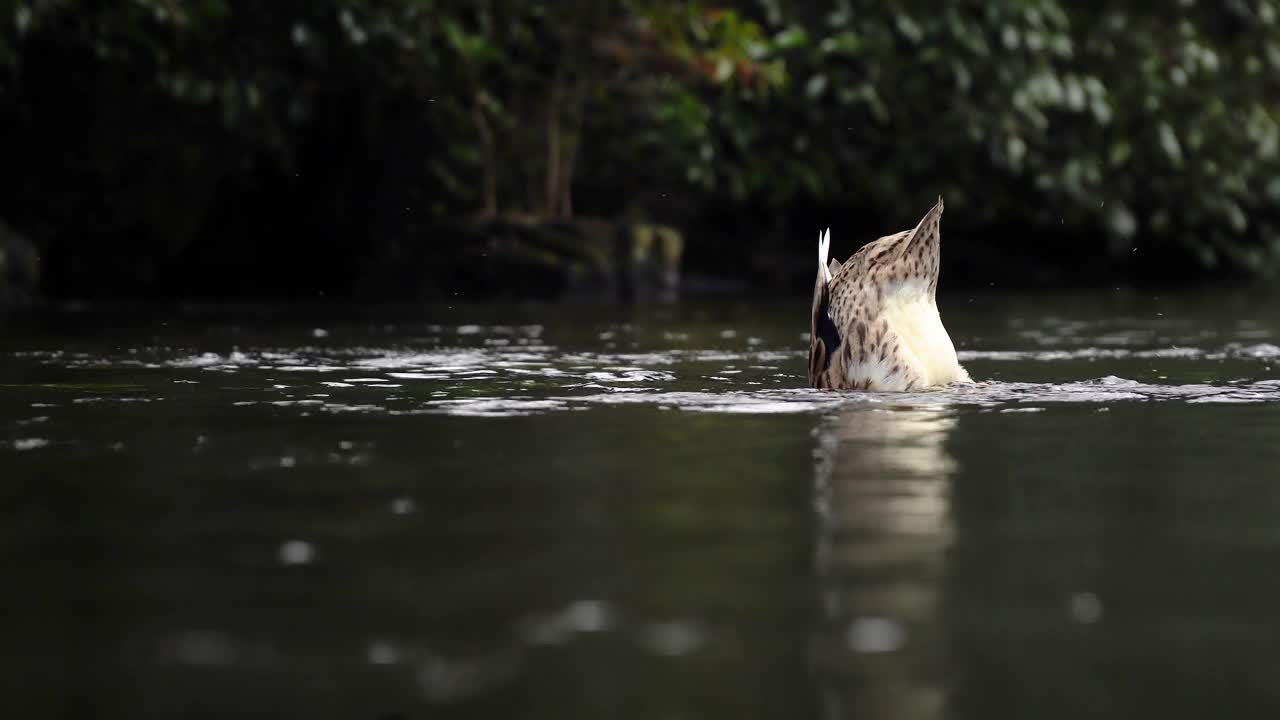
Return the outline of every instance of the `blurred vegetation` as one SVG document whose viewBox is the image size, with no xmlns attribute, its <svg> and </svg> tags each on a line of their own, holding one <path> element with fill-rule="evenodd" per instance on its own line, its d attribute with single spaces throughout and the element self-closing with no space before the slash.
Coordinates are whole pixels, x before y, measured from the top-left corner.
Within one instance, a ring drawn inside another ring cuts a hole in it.
<svg viewBox="0 0 1280 720">
<path fill-rule="evenodd" d="M 948 283 L 1023 283 L 1278 276 L 1280 261 L 1280 21 L 1274 0 L 1186 1 L 1155 10 L 1142 3 L 1041 0 L 842 0 L 820 10 L 785 0 L 726 2 L 476 0 L 0 0 L 0 217 L 40 249 L 46 290 L 56 296 L 377 296 L 367 270 L 395 262 L 421 279 L 420 295 L 475 290 L 457 279 L 457 260 L 484 240 L 459 224 L 490 219 L 648 218 L 686 229 L 686 272 L 745 279 L 759 287 L 806 287 L 815 230 L 831 225 L 841 254 L 872 237 L 912 225 L 938 193 L 948 198 Z"/>
</svg>

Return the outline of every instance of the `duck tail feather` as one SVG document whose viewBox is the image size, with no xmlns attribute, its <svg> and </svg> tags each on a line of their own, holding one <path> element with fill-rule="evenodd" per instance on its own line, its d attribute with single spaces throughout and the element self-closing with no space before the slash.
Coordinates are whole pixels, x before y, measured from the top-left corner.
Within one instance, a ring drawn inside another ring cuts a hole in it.
<svg viewBox="0 0 1280 720">
<path fill-rule="evenodd" d="M 829 227 L 824 233 L 820 233 L 819 240 L 818 261 L 820 272 L 824 274 L 825 281 L 829 283 L 832 280 L 831 271 L 828 264 L 828 259 L 830 247 Z"/>
</svg>

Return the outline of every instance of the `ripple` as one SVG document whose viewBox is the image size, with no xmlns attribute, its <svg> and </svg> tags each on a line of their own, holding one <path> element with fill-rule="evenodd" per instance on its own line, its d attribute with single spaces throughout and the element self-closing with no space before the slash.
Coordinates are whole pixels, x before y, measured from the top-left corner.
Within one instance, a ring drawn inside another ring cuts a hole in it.
<svg viewBox="0 0 1280 720">
<path fill-rule="evenodd" d="M 1280 359 L 1280 347 L 1267 343 L 1252 344 L 1230 343 L 1217 350 L 1196 347 L 1174 346 L 1164 348 L 1142 349 L 1087 347 L 1064 350 L 996 350 L 992 351 L 972 350 L 957 351 L 960 361 L 984 360 L 1005 361 L 1029 361 L 1048 362 L 1069 360 L 1124 359 L 1185 359 L 1189 360 L 1258 359 Z"/>
<path fill-rule="evenodd" d="M 427 410 L 435 409 L 445 414 L 460 416 L 485 417 L 509 417 L 539 414 L 550 411 L 567 409 L 567 404 L 560 400 L 552 399 L 548 400 L 513 398 L 509 399 L 497 398 L 478 398 L 474 399 L 455 399 L 436 401 L 429 404 Z"/>
<path fill-rule="evenodd" d="M 1046 409 L 1037 405 L 1054 403 L 1107 404 L 1122 402 L 1255 403 L 1280 401 L 1280 383 L 1272 381 L 1222 385 L 1193 384 L 1179 385 L 1153 384 L 1111 376 L 1082 382 L 1050 384 L 989 382 L 918 393 L 825 392 L 807 389 L 711 392 L 651 391 L 624 393 L 615 392 L 536 399 L 514 398 L 484 398 L 436 401 L 427 405 L 447 414 L 483 417 L 528 415 L 594 406 L 648 405 L 691 412 L 757 414 L 818 413 L 857 405 L 888 406 L 903 408 L 958 407 L 1001 408 L 1002 412 L 1039 413 Z"/>
<path fill-rule="evenodd" d="M 919 393 L 895 394 L 815 391 L 804 387 L 802 348 L 696 349 L 680 348 L 642 352 L 588 351 L 560 348 L 540 341 L 538 345 L 443 347 L 353 347 L 242 348 L 217 353 L 164 346 L 124 348 L 106 356 L 57 351 L 10 353 L 13 357 L 68 369 L 94 368 L 135 369 L 146 387 L 145 373 L 160 369 L 169 388 L 209 373 L 237 380 L 204 381 L 201 392 L 224 392 L 228 406 L 294 408 L 299 412 L 411 415 L 440 414 L 464 417 L 526 416 L 611 406 L 648 406 L 684 412 L 765 415 L 821 413 L 856 404 L 916 407 L 966 406 L 1035 413 L 1054 403 L 1185 402 L 1191 404 L 1280 403 L 1280 380 L 1250 378 L 1247 368 L 1231 379 L 1202 382 L 1203 372 L 1193 374 L 1197 382 L 1179 383 L 1174 369 L 1195 369 L 1195 364 L 1226 359 L 1257 363 L 1258 370 L 1270 371 L 1269 362 L 1280 359 L 1280 346 L 1264 342 L 1229 342 L 1216 346 L 1117 347 L 1100 341 L 1082 348 L 972 349 L 959 352 L 962 361 L 1040 363 L 1160 359 L 1163 382 L 1150 383 L 1114 375 L 1062 383 L 986 382 Z M 72 404 L 161 400 L 104 390 L 66 399 Z M 535 326 L 504 326 L 499 336 L 530 339 L 542 334 Z M 280 383 L 279 372 L 299 373 Z M 471 343 L 487 338 L 479 332 Z"/>
</svg>

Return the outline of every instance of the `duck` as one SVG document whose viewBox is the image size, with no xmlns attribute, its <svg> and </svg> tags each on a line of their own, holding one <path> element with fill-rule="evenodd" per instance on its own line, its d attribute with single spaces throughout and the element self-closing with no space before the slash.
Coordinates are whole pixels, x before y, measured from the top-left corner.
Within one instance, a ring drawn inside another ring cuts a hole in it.
<svg viewBox="0 0 1280 720">
<path fill-rule="evenodd" d="M 914 228 L 882 237 L 863 246 L 843 263 L 830 258 L 830 228 L 819 235 L 818 266 L 813 296 L 807 378 L 810 387 L 827 390 L 849 390 L 873 392 L 915 392 L 974 382 L 960 364 L 953 343 L 942 322 L 936 302 L 940 254 L 940 222 L 945 204 L 941 196 Z"/>
</svg>

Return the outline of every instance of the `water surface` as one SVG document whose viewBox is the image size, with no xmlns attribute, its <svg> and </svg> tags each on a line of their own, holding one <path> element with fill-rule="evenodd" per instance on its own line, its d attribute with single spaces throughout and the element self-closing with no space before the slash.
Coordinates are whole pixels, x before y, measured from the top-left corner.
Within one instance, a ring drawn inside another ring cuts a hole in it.
<svg viewBox="0 0 1280 720">
<path fill-rule="evenodd" d="M 906 395 L 820 393 L 803 388 L 806 302 L 693 304 L 672 308 L 491 307 L 79 310 L 9 321 L 0 344 L 0 542 L 8 588 L 0 603 L 0 696 L 22 717 L 316 717 L 779 718 L 1274 717 L 1280 706 L 1275 647 L 1280 565 L 1280 311 L 1245 296 L 1163 297 L 1119 292 L 1076 297 L 944 297 L 944 317 L 977 386 Z"/>
</svg>

